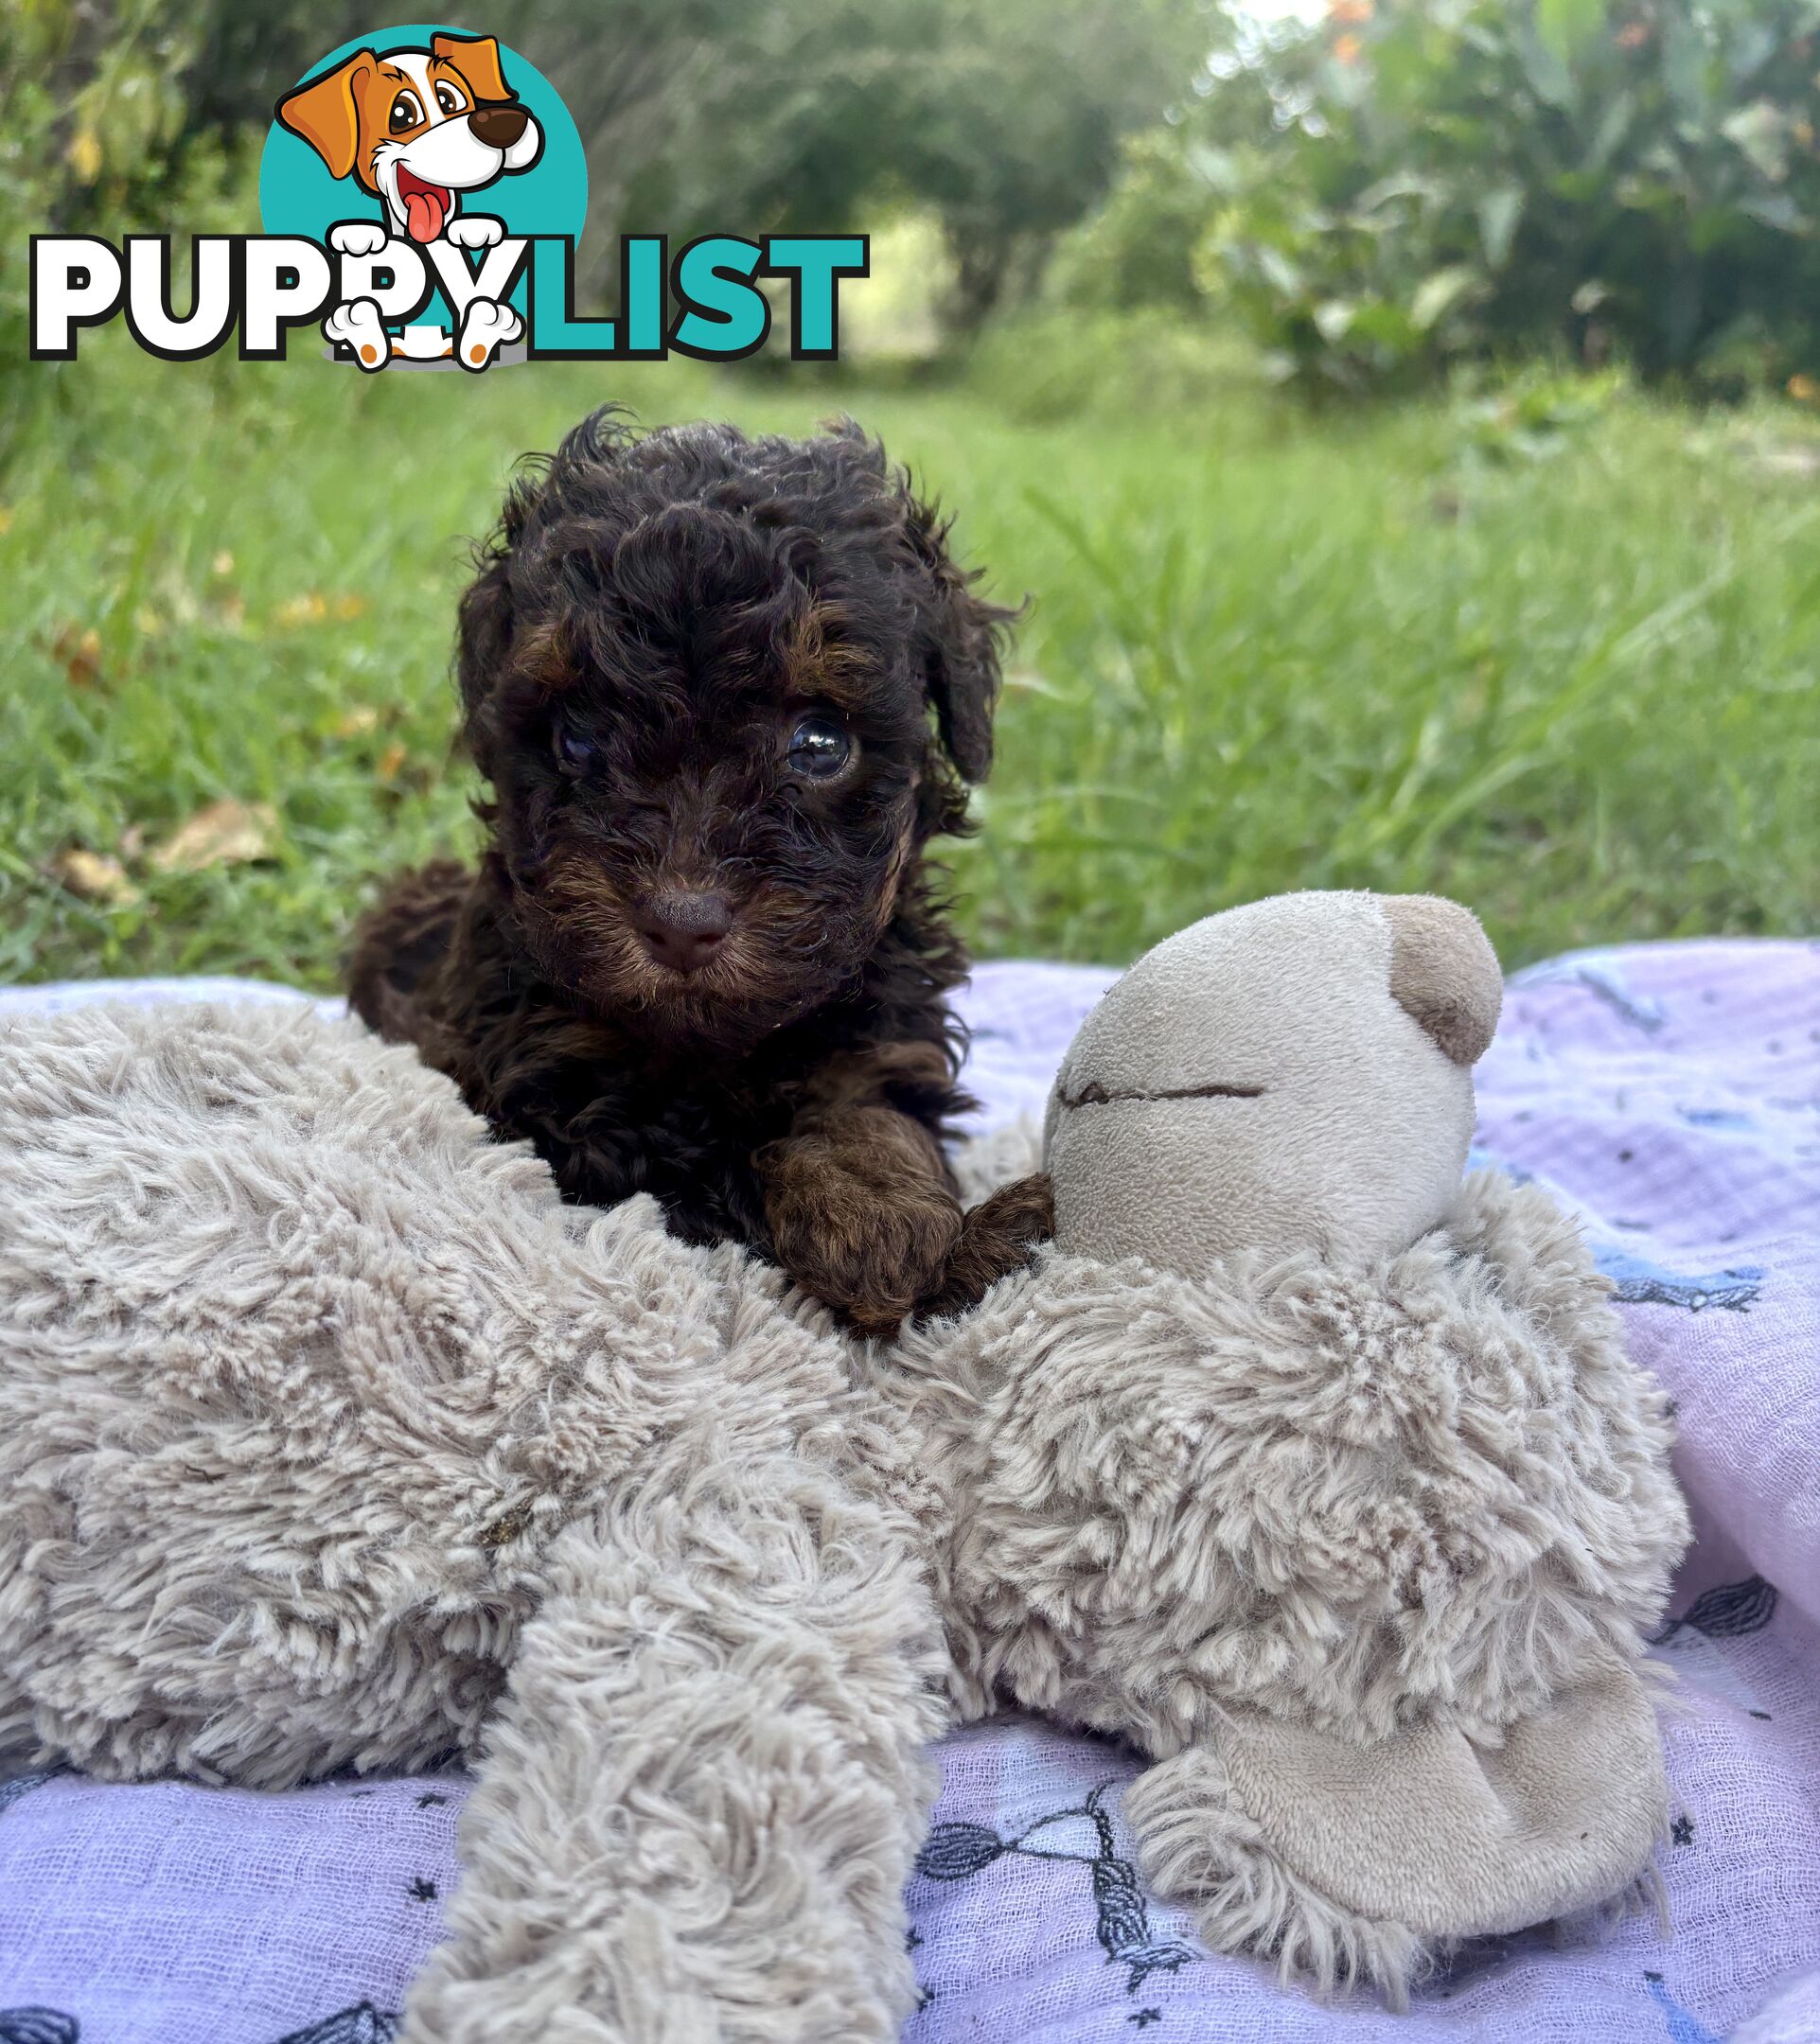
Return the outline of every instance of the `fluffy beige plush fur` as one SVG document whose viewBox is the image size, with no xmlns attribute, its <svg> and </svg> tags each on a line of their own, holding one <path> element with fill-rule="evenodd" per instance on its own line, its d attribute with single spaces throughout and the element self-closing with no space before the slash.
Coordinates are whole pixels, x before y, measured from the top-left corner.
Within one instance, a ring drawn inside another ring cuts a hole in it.
<svg viewBox="0 0 1820 2044">
<path fill-rule="evenodd" d="M 1147 1267 L 1051 1254 L 963 1319 L 912 1330 L 878 1369 L 926 1436 L 914 1461 L 940 1480 L 922 1515 L 938 1538 L 958 1691 L 975 1713 L 1002 1693 L 1168 1755 L 1216 1725 L 1235 1703 L 1295 1717 L 1337 1735 L 1385 1739 L 1440 1702 L 1470 1735 L 1490 1737 L 1610 1657 L 1634 1660 L 1665 1598 L 1682 1507 L 1665 1462 L 1670 1433 L 1661 1395 L 1628 1364 L 1607 1293 L 1571 1225 L 1544 1194 L 1487 1172 L 1466 1180 L 1446 1225 L 1399 1255 L 1350 1271 L 1307 1253 L 1226 1265 L 1218 1287 Z"/>
<path fill-rule="evenodd" d="M 1661 1394 L 1626 1362 L 1606 1292 L 1573 1227 L 1541 1192 L 1475 1173 L 1440 1226 L 1400 1255 L 1340 1270 L 1310 1252 L 1227 1263 L 1215 1286 L 1146 1266 L 1051 1254 L 962 1321 L 911 1331 L 879 1369 L 882 1395 L 901 1401 L 927 1486 L 918 1508 L 947 1627 L 957 1709 L 979 1716 L 1008 1699 L 1133 1741 L 1159 1761 L 1125 1806 L 1159 1891 L 1193 1902 L 1210 1943 L 1276 1953 L 1286 1972 L 1372 1977 L 1398 1998 L 1428 1951 L 1473 1933 L 1517 1928 L 1604 1901 L 1643 1877 L 1666 1812 L 1658 1736 L 1637 1667 L 1641 1630 L 1658 1620 L 1687 1521 L 1666 1462 L 1671 1431 Z"/>
<path fill-rule="evenodd" d="M 1542 1193 L 1488 1173 L 1460 1182 L 1474 1120 L 1470 1068 L 1494 1030 L 1502 986 L 1493 951 L 1468 911 L 1437 898 L 1309 893 L 1273 898 L 1205 920 L 1148 953 L 1090 1014 L 1061 1066 L 1047 1121 L 1058 1248 L 960 1321 L 911 1331 L 877 1370 L 928 1482 L 918 1510 L 947 1626 L 956 1704 L 974 1715 L 1007 1698 L 1133 1741 L 1158 1762 L 1127 1800 L 1148 1873 L 1162 1892 L 1193 1902 L 1210 1943 L 1276 1954 L 1284 1973 L 1375 1978 L 1396 2001 L 1435 1948 L 1605 1903 L 1644 1886 L 1667 1807 L 1659 1737 L 1639 1663 L 1688 1528 L 1670 1470 L 1667 1401 L 1624 1356 L 1618 1324 L 1579 1232 Z"/>
<path fill-rule="evenodd" d="M 412 2044 L 566 2036 L 788 2044 L 892 2038 L 913 1997 L 900 1900 L 932 1786 L 923 1749 L 942 1719 L 932 1688 L 939 1638 L 906 1526 L 879 1491 L 895 1450 L 857 1409 L 826 1319 L 739 1252 L 678 1244 L 647 1200 L 601 1215 L 562 1207 L 545 1168 L 521 1149 L 495 1147 L 447 1081 L 358 1029 L 281 1011 L 80 1012 L 0 1035 L 0 1760 L 56 1755 L 115 1779 L 165 1772 L 274 1788 L 342 1768 L 419 1767 L 452 1751 L 481 1767 L 461 1827 L 465 1872 L 445 1946 L 410 1999 Z"/>
<path fill-rule="evenodd" d="M 1496 963 L 1463 910 L 1311 895 L 1185 933 L 1115 988 L 1064 1066 L 1050 1126 L 1065 1238 L 968 1314 L 864 1348 L 742 1252 L 680 1244 L 646 1200 L 603 1214 L 566 1207 L 525 1151 L 493 1146 L 446 1080 L 352 1027 L 274 1011 L 80 1011 L 0 1035 L 0 1760 L 58 1757 L 115 1778 L 170 1771 L 260 1786 L 460 1754 L 477 1765 L 447 1941 L 410 1998 L 408 2044 L 603 2037 L 637 2044 L 861 2044 L 892 2036 L 912 2000 L 900 1899 L 932 1788 L 923 1746 L 944 1720 L 1017 1702 L 1132 1740 L 1156 1762 L 1126 1801 L 1152 1881 L 1194 1905 L 1208 1939 L 1327 1982 L 1363 1974 L 1397 1997 L 1433 1948 L 1606 1901 L 1645 1880 L 1665 1806 L 1659 1743 L 1637 1664 L 1686 1532 L 1660 1393 L 1630 1366 L 1584 1243 L 1541 1192 L 1458 1172 L 1472 1118 L 1467 1066 L 1496 1017 Z M 1014 1135 L 963 1162 L 975 1186 L 1027 1162 Z"/>
</svg>

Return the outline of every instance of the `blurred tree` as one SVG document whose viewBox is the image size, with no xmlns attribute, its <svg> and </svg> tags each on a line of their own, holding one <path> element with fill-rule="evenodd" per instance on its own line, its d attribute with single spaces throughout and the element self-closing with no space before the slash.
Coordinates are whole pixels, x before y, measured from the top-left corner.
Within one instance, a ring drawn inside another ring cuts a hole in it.
<svg viewBox="0 0 1820 2044">
<path fill-rule="evenodd" d="M 1059 233 L 1093 211 L 1114 180 L 1125 133 L 1156 123 L 1169 101 L 1182 93 L 1203 48 L 1193 9 L 1159 0 L 1046 0 L 1040 5 L 1010 6 L 999 0 L 970 0 L 945 9 L 953 24 L 946 43 L 930 42 L 936 57 L 910 68 L 895 164 L 908 194 L 939 211 L 956 265 L 956 324 L 971 331 L 1006 297 L 1028 293 Z"/>
<path fill-rule="evenodd" d="M 967 330 L 1034 280 L 1056 234 L 1091 211 L 1110 185 L 1123 133 L 1155 121 L 1190 75 L 1200 47 L 1191 9 L 1162 0 L 688 0 L 680 8 L 645 0 L 616 12 L 607 48 L 590 62 L 577 45 L 556 73 L 590 143 L 600 226 L 668 228 L 674 235 L 734 226 L 741 231 L 863 227 L 882 203 L 908 202 L 938 215 L 955 262 L 954 323 Z M 620 75 L 627 49 L 642 53 L 635 71 Z"/>
</svg>

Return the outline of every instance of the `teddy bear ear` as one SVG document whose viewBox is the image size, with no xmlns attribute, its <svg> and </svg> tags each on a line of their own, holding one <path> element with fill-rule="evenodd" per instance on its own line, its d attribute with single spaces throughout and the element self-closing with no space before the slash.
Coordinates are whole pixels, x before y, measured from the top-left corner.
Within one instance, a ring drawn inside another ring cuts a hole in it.
<svg viewBox="0 0 1820 2044">
<path fill-rule="evenodd" d="M 1393 933 L 1389 987 L 1392 996 L 1454 1063 L 1468 1068 L 1481 1057 L 1493 1040 L 1501 1008 L 1502 977 L 1496 955 L 1476 918 L 1459 904 L 1435 895 L 1385 896 L 1380 902 Z"/>
</svg>

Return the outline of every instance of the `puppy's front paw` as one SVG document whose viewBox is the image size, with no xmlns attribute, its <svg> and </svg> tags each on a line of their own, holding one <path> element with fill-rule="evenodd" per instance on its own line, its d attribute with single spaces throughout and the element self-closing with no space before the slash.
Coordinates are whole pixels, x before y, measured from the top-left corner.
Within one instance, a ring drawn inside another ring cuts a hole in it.
<svg viewBox="0 0 1820 2044">
<path fill-rule="evenodd" d="M 963 1229 L 962 1207 L 940 1183 L 934 1159 L 902 1160 L 889 1144 L 869 1145 L 812 1135 L 773 1144 L 757 1158 L 766 1191 L 766 1215 L 778 1262 L 802 1288 L 835 1310 L 859 1333 L 882 1336 L 892 1334 L 923 1298 L 941 1285 Z"/>
<path fill-rule="evenodd" d="M 355 220 L 336 223 L 329 228 L 327 238 L 330 247 L 338 253 L 352 256 L 364 256 L 378 254 L 384 246 L 389 236 L 385 224 L 374 221 Z"/>
<path fill-rule="evenodd" d="M 918 1317 L 944 1317 L 975 1306 L 999 1279 L 1028 1265 L 1037 1245 L 1053 1237 L 1054 1216 L 1052 1187 L 1047 1172 L 1037 1172 L 998 1189 L 964 1215 L 959 1237 L 945 1268 L 940 1284 L 918 1302 Z"/>
<path fill-rule="evenodd" d="M 463 249 L 482 249 L 493 247 L 504 238 L 504 223 L 497 218 L 479 215 L 459 216 L 449 222 L 444 231 L 446 239 Z"/>
</svg>

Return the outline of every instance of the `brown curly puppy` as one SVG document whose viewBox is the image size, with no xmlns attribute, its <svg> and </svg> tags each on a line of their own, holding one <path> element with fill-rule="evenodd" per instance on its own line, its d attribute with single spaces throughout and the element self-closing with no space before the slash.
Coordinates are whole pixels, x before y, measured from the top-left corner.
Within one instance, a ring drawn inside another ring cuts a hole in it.
<svg viewBox="0 0 1820 2044">
<path fill-rule="evenodd" d="M 890 1330 L 909 1313 L 964 1305 L 1049 1231 L 1047 1183 L 1030 1180 L 963 1216 L 941 1146 L 952 1117 L 970 1103 L 956 1085 L 960 1032 L 944 998 L 966 966 L 923 863 L 928 839 L 964 827 L 965 785 L 988 772 L 1004 610 L 980 599 L 948 555 L 945 526 L 850 421 L 804 443 L 702 425 L 633 435 L 608 408 L 580 424 L 551 460 L 516 482 L 461 606 L 457 663 L 468 747 L 494 792 L 480 810 L 491 838 L 478 872 L 442 863 L 401 877 L 359 930 L 349 981 L 354 1009 L 386 1036 L 413 1041 L 506 1137 L 529 1137 L 572 1200 L 605 1205 L 646 1189 L 686 1239 L 745 1241 L 867 1332 Z"/>
</svg>

